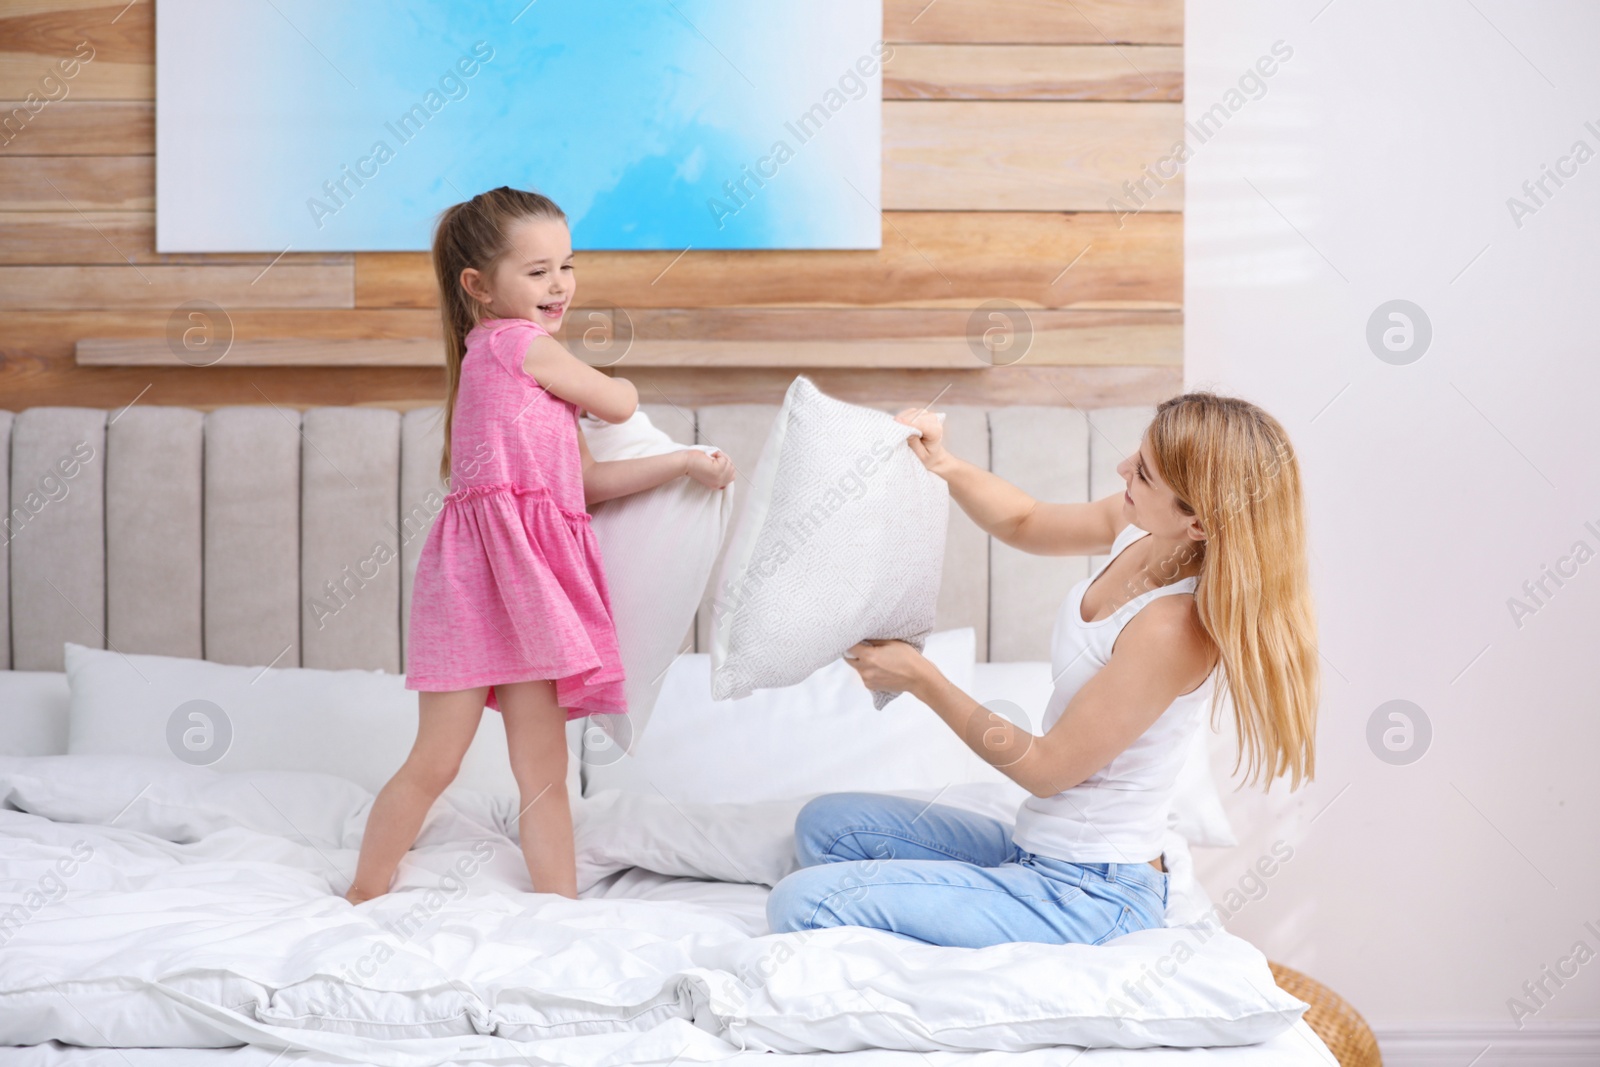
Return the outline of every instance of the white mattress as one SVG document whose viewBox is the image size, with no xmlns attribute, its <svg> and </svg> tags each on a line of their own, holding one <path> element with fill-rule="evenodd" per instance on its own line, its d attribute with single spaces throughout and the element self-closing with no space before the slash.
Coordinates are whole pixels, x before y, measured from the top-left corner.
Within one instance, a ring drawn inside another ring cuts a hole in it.
<svg viewBox="0 0 1600 1067">
<path fill-rule="evenodd" d="M 1145 1049 L 1141 1050 L 1052 1048 L 1026 1052 L 928 1053 L 875 1050 L 845 1053 L 796 1054 L 780 1057 L 764 1053 L 737 1054 L 714 1062 L 727 1067 L 784 1067 L 819 1064 L 829 1067 L 1108 1067 L 1339 1067 L 1336 1060 L 1302 1019 L 1292 1029 L 1267 1042 L 1252 1046 L 1206 1049 Z M 347 1067 L 349 1062 L 254 1046 L 226 1049 L 126 1049 L 115 1051 L 75 1048 L 53 1044 L 26 1048 L 0 1048 L 0 1063 L 13 1067 L 212 1067 Z M 545 1067 L 534 1048 L 527 1046 L 529 1065 Z M 673 1061 L 618 1060 L 618 1064 L 660 1064 L 665 1067 Z M 686 1056 L 675 1061 L 681 1067 L 699 1061 Z M 473 1067 L 477 1061 L 460 1060 L 457 1067 Z"/>
</svg>

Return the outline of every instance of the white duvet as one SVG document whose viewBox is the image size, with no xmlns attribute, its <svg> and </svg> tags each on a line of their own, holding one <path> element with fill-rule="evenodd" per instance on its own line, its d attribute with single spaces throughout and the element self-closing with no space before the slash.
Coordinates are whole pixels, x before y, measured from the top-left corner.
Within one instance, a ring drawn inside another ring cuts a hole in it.
<svg viewBox="0 0 1600 1067">
<path fill-rule="evenodd" d="M 453 791 L 435 807 L 391 894 L 355 908 L 344 901 L 371 795 L 337 777 L 284 773 L 227 774 L 136 757 L 58 756 L 0 759 L 0 1046 L 67 1044 L 100 1047 L 215 1048 L 247 1044 L 395 1066 L 466 1062 L 588 1065 L 719 1061 L 754 1051 L 806 1053 L 882 1048 L 921 1053 L 1030 1050 L 1065 1045 L 1105 1048 L 1286 1043 L 1278 1064 L 1333 1062 L 1299 1019 L 1305 1005 L 1278 990 L 1256 948 L 1198 919 L 1205 908 L 1178 838 L 1168 854 L 1177 887 L 1167 929 L 1138 932 L 1101 947 L 1018 944 L 973 951 L 923 946 L 874 931 L 847 929 L 770 936 L 761 920 L 762 889 L 791 868 L 793 804 L 691 807 L 641 795 L 605 794 L 578 803 L 581 901 L 532 894 L 514 838 L 515 802 L 487 794 Z M 683 877 L 737 883 L 691 893 Z M 981 807 L 984 798 L 954 792 L 941 799 Z"/>
</svg>

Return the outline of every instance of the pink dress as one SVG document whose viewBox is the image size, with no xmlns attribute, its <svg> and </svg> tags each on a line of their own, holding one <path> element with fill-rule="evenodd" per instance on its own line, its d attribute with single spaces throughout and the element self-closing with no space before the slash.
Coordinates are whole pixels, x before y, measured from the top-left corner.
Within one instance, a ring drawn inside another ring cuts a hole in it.
<svg viewBox="0 0 1600 1067">
<path fill-rule="evenodd" d="M 406 688 L 436 693 L 536 679 L 556 679 L 556 697 L 571 719 L 593 713 L 625 713 L 624 678 L 601 556 L 585 505 L 574 405 L 546 391 L 522 367 L 530 341 L 548 332 L 528 319 L 489 319 L 468 332 L 452 423 L 450 488 L 419 556 L 408 631 Z M 486 706 L 500 708 L 492 687 Z"/>
</svg>

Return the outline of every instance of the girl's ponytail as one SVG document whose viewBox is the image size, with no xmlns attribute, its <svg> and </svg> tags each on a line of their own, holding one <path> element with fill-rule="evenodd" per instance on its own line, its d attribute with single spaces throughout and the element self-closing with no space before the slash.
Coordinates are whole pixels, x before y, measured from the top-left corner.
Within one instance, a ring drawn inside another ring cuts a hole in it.
<svg viewBox="0 0 1600 1067">
<path fill-rule="evenodd" d="M 469 266 L 486 275 L 509 248 L 508 234 L 513 224 L 524 219 L 540 218 L 566 220 L 564 212 L 550 199 L 541 194 L 502 186 L 445 209 L 438 218 L 433 241 L 432 256 L 439 291 L 445 350 L 446 391 L 440 478 L 448 487 L 451 469 L 451 432 L 467 333 L 484 318 L 484 306 L 465 292 L 459 278 Z"/>
</svg>

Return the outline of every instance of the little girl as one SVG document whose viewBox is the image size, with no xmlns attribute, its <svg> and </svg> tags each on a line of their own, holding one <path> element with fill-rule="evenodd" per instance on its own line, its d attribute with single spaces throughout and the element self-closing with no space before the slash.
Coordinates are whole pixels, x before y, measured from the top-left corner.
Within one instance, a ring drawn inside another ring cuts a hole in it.
<svg viewBox="0 0 1600 1067">
<path fill-rule="evenodd" d="M 413 592 L 407 651 L 407 688 L 419 691 L 419 729 L 413 750 L 373 803 L 348 900 L 354 904 L 384 893 L 432 804 L 455 777 L 486 706 L 501 711 L 520 799 L 519 832 L 534 890 L 576 897 L 573 829 L 566 786 L 568 718 L 627 711 L 609 593 L 586 505 L 650 489 L 681 475 L 718 489 L 735 477 L 727 456 L 690 449 L 609 463 L 593 461 L 577 422 L 581 410 L 613 424 L 627 420 L 637 408 L 637 389 L 626 379 L 609 377 L 574 357 L 554 338 L 576 289 L 570 234 L 563 211 L 543 195 L 502 186 L 447 209 L 438 222 L 433 247 L 446 345 L 447 386 L 441 475 L 450 487 L 419 557 Z"/>
</svg>

